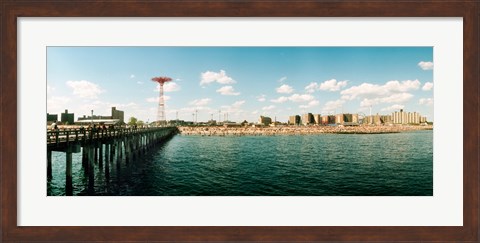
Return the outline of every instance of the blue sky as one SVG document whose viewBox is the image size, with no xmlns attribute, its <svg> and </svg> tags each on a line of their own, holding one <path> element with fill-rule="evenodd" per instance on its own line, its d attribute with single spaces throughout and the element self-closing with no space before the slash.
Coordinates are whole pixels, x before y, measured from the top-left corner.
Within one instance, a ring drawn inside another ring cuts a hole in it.
<svg viewBox="0 0 480 243">
<path fill-rule="evenodd" d="M 371 109 L 373 114 L 388 114 L 401 108 L 407 111 L 416 111 L 433 121 L 433 48 L 429 47 L 47 47 L 47 113 L 59 114 L 66 109 L 75 113 L 75 121 L 80 116 L 89 115 L 91 110 L 100 115 L 109 115 L 112 105 L 125 112 L 125 120 L 132 116 L 145 121 L 155 121 L 158 104 L 158 87 L 150 78 L 158 76 L 170 76 L 174 81 L 165 85 L 167 121 L 177 117 L 182 120 L 192 120 L 192 114 L 198 109 L 198 122 L 214 118 L 223 120 L 226 113 L 231 121 L 257 121 L 261 114 L 286 123 L 288 116 L 310 112 L 315 114 L 356 113 L 369 115 Z"/>
</svg>

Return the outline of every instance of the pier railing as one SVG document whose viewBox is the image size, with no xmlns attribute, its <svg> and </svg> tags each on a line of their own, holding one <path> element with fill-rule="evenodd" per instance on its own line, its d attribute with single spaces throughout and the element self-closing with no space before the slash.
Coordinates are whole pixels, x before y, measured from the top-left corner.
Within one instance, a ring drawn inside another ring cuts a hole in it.
<svg viewBox="0 0 480 243">
<path fill-rule="evenodd" d="M 107 129 L 97 128 L 90 128 L 84 129 L 80 128 L 76 129 L 61 129 L 51 130 L 47 131 L 47 145 L 58 145 L 62 143 L 78 142 L 82 143 L 97 140 L 115 138 L 121 137 L 129 135 L 140 134 L 159 131 L 165 129 L 164 127 L 154 128 L 116 128 L 112 129 L 108 128 Z"/>
</svg>

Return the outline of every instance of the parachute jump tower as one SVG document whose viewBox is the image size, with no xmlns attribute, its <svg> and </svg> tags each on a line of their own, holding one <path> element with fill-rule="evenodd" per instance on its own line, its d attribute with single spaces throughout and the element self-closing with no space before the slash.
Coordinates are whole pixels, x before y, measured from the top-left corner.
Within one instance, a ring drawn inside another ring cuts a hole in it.
<svg viewBox="0 0 480 243">
<path fill-rule="evenodd" d="M 157 125 L 164 124 L 166 124 L 165 110 L 164 93 L 163 87 L 165 82 L 170 82 L 172 79 L 168 77 L 155 77 L 151 80 L 158 83 L 160 88 L 159 89 L 159 101 L 157 115 Z"/>
</svg>

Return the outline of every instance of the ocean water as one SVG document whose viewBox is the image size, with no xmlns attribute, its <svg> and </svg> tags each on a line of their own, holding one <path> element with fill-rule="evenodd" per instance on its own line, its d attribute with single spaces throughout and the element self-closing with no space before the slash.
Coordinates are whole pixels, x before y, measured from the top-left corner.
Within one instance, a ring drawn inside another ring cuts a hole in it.
<svg viewBox="0 0 480 243">
<path fill-rule="evenodd" d="M 150 151 L 143 157 L 127 164 L 124 160 L 109 162 L 109 176 L 105 176 L 105 166 L 96 165 L 93 185 L 81 164 L 81 153 L 73 154 L 73 195 L 190 196 L 275 196 L 418 196 L 433 196 L 433 132 L 429 130 L 390 134 L 337 134 L 303 135 L 216 137 L 218 136 L 191 136 L 177 135 L 162 145 Z M 65 195 L 65 153 L 54 152 L 52 161 L 53 179 L 47 182 L 47 195 Z"/>
</svg>

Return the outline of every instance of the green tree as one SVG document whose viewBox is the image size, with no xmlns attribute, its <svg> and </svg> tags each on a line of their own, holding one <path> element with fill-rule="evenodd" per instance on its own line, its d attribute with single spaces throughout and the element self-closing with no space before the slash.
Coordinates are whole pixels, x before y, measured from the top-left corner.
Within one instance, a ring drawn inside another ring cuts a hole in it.
<svg viewBox="0 0 480 243">
<path fill-rule="evenodd" d="M 142 120 L 138 120 L 136 124 L 137 124 L 137 126 L 141 127 L 142 125 L 143 127 L 144 123 Z"/>
<path fill-rule="evenodd" d="M 133 117 L 130 117 L 128 124 L 129 125 L 131 125 L 132 126 L 137 124 L 137 118 Z"/>
</svg>

